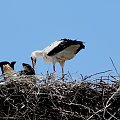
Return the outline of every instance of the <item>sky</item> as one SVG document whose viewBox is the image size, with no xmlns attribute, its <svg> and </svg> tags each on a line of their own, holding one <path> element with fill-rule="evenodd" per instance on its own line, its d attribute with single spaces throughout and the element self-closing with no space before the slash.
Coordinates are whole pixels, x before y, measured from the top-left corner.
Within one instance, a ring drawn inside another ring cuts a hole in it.
<svg viewBox="0 0 120 120">
<path fill-rule="evenodd" d="M 120 73 L 120 58 L 119 54 L 120 38 L 120 0 L 58 0 L 60 1 L 54 0 L 0 0 L 0 61 L 16 61 L 15 71 L 19 71 L 23 69 L 22 67 L 22 63 L 26 63 L 31 64 L 31 60 L 30 58 L 31 52 L 36 50 L 40 50 L 46 47 L 53 42 L 60 39 L 65 38 L 71 39 L 80 40 L 85 42 L 85 49 L 80 51 L 72 60 L 66 61 L 65 66 L 65 73 L 69 72 L 74 75 L 79 75 L 81 74 L 86 75 L 90 75 L 99 72 L 109 70 L 115 70 L 111 62 L 109 57 L 112 58 L 117 69 Z M 42 74 L 40 73 L 46 74 L 46 72 L 53 73 L 52 65 L 44 62 L 41 58 L 37 62 L 37 71 L 36 69 L 37 74 Z M 61 71 L 59 64 L 56 64 L 56 70 L 59 75 Z"/>
</svg>

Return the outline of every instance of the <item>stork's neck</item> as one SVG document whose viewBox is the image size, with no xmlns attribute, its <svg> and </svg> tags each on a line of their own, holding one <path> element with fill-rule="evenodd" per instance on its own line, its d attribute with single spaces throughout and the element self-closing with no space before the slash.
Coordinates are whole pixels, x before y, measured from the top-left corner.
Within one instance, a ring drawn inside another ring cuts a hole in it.
<svg viewBox="0 0 120 120">
<path fill-rule="evenodd" d="M 43 55 L 43 51 L 41 50 L 36 50 L 38 51 L 34 51 L 34 53 L 32 54 L 34 54 L 36 58 L 42 57 Z"/>
</svg>

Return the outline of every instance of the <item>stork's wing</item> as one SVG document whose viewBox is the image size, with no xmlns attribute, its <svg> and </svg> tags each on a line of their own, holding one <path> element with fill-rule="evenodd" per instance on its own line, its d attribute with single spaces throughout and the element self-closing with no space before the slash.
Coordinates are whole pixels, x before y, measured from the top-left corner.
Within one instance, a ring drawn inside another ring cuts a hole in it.
<svg viewBox="0 0 120 120">
<path fill-rule="evenodd" d="M 49 52 L 51 55 L 52 50 L 53 52 L 55 48 L 59 46 L 59 44 L 63 41 L 56 41 L 54 42 L 50 45 L 44 49 L 43 50 L 48 56 Z"/>
<path fill-rule="evenodd" d="M 52 56 L 58 53 L 71 46 L 76 45 L 74 46 L 78 45 L 79 45 L 79 46 L 75 52 L 75 54 L 79 52 L 81 49 L 85 48 L 85 46 L 84 46 L 82 41 L 71 40 L 67 39 L 60 39 L 62 40 L 58 41 L 57 40 L 58 44 L 51 46 L 51 48 L 49 52 L 47 54 L 48 56 Z"/>
</svg>

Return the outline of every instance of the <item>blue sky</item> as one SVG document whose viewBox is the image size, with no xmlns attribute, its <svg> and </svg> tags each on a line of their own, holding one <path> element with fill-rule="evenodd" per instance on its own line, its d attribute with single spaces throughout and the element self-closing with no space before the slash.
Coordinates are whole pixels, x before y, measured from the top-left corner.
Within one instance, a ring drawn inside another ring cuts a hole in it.
<svg viewBox="0 0 120 120">
<path fill-rule="evenodd" d="M 0 62 L 5 60 L 10 61 L 17 61 L 17 64 L 15 66 L 15 70 L 18 71 L 22 69 L 22 64 L 23 62 L 31 64 L 30 55 L 32 51 L 42 49 L 47 46 L 51 43 L 62 38 L 65 38 L 81 40 L 85 42 L 86 49 L 79 52 L 76 57 L 69 61 L 65 65 L 65 72 L 75 73 L 79 74 L 88 75 L 98 72 L 103 71 L 110 69 L 114 69 L 109 58 L 111 56 L 119 72 L 120 62 L 119 50 L 120 40 L 120 0 L 58 0 L 60 1 L 54 0 L 0 0 Z M 37 74 L 44 73 L 47 71 L 52 72 L 52 65 L 46 63 L 39 59 L 37 63 Z M 60 73 L 61 69 L 57 63 L 56 67 L 58 73 Z"/>
</svg>

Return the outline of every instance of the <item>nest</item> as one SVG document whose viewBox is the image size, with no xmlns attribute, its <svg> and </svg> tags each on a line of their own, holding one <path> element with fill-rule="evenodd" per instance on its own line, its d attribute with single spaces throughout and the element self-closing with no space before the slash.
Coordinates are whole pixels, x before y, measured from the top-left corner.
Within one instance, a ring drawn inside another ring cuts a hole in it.
<svg viewBox="0 0 120 120">
<path fill-rule="evenodd" d="M 19 76 L 14 79 L 7 78 L 6 81 L 0 84 L 0 120 L 55 120 L 116 120 L 120 119 L 120 91 L 119 82 L 120 81 L 107 83 L 108 82 L 103 82 L 102 78 L 98 81 L 88 80 L 88 82 L 85 78 L 80 80 L 76 81 L 63 82 L 62 80 L 53 80 L 52 78 L 46 77 L 40 76 L 42 77 L 30 76 Z"/>
</svg>

